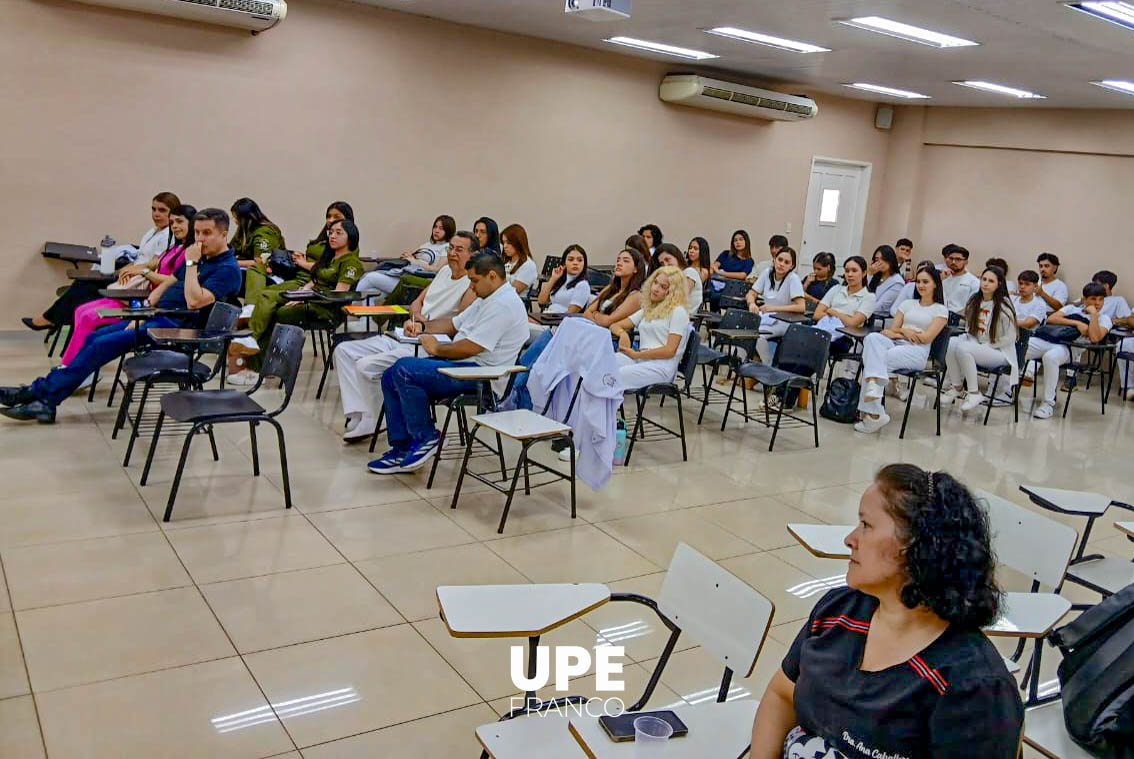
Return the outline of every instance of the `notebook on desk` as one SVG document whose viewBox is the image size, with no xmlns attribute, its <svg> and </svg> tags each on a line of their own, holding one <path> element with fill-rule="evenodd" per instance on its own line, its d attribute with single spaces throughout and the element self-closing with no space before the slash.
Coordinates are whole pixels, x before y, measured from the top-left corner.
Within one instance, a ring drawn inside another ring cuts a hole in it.
<svg viewBox="0 0 1134 759">
<path fill-rule="evenodd" d="M 350 315 L 357 316 L 409 315 L 410 311 L 403 306 L 397 305 L 380 305 L 376 306 L 356 305 L 344 306 L 344 311 Z"/>
<path fill-rule="evenodd" d="M 395 339 L 402 343 L 413 344 L 420 344 L 419 336 L 405 336 L 403 328 L 397 326 L 394 330 Z M 429 336 L 436 338 L 439 343 L 447 343 L 452 342 L 452 338 L 444 334 L 432 334 Z"/>
</svg>

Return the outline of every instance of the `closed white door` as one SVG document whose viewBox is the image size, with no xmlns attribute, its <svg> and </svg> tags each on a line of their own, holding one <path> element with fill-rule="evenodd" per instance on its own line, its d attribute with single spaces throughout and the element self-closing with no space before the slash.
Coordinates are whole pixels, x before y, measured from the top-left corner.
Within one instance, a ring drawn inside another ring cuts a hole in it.
<svg viewBox="0 0 1134 759">
<path fill-rule="evenodd" d="M 809 266 L 812 256 L 824 251 L 833 253 L 840 264 L 848 257 L 860 253 L 862 233 L 869 187 L 870 165 L 833 159 L 813 158 L 805 211 L 800 263 Z"/>
</svg>

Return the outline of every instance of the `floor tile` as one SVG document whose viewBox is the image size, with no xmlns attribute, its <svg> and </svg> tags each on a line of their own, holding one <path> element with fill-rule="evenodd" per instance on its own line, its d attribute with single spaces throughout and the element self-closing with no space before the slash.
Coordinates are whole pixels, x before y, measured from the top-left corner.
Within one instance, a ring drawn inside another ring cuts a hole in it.
<svg viewBox="0 0 1134 759">
<path fill-rule="evenodd" d="M 346 564 L 269 575 L 202 586 L 201 591 L 239 652 L 246 653 L 401 623 L 403 619 L 354 568 Z"/>
<path fill-rule="evenodd" d="M 201 584 L 291 570 L 341 563 L 344 559 L 301 515 L 168 531 L 169 540 L 194 579 Z"/>
<path fill-rule="evenodd" d="M 166 528 L 177 529 L 184 527 L 277 517 L 285 513 L 284 493 L 264 476 L 252 477 L 250 470 L 247 474 L 209 475 L 187 471 L 181 481 L 170 523 L 163 523 Z M 162 519 L 167 505 L 173 473 L 172 467 L 162 476 L 152 475 L 146 486 L 140 489 L 147 506 L 157 519 Z"/>
<path fill-rule="evenodd" d="M 756 552 L 758 548 L 690 510 L 668 512 L 634 517 L 595 524 L 598 528 L 660 567 L 667 567 L 678 544 L 684 542 L 714 560 Z"/>
<path fill-rule="evenodd" d="M 789 523 L 810 523 L 818 521 L 813 516 L 786 505 L 775 497 L 765 496 L 755 498 L 716 504 L 696 508 L 691 511 L 698 516 L 716 524 L 735 535 L 762 549 L 771 549 L 795 544 L 795 539 L 787 532 L 785 525 Z"/>
<path fill-rule="evenodd" d="M 496 721 L 498 715 L 484 703 L 460 709 L 304 749 L 304 759 L 373 759 L 377 757 L 411 756 L 417 759 L 449 759 L 462 756 L 474 757 L 480 748 L 474 733 L 478 726 Z"/>
<path fill-rule="evenodd" d="M 586 525 L 567 529 L 491 541 L 486 546 L 534 582 L 606 582 L 653 573 L 661 568 L 592 526 Z"/>
<path fill-rule="evenodd" d="M 39 692 L 231 656 L 236 652 L 195 588 L 182 588 L 151 593 L 17 612 L 32 687 Z"/>
<path fill-rule="evenodd" d="M 0 502 L 0 549 L 53 542 L 130 534 L 158 530 L 157 525 L 131 485 L 123 480 L 120 484 L 87 493 L 82 496 L 61 497 L 56 495 L 30 496 L 11 501 Z"/>
<path fill-rule="evenodd" d="M 413 621 L 438 617 L 438 606 L 435 590 L 440 585 L 518 584 L 527 582 L 526 578 L 482 544 L 470 544 L 392 556 L 360 562 L 356 565 L 406 619 Z"/>
<path fill-rule="evenodd" d="M 0 613 L 0 700 L 29 693 L 29 688 L 24 659 L 14 618 L 11 612 Z"/>
<path fill-rule="evenodd" d="M 45 755 L 36 711 L 31 695 L 0 700 L 0 756 L 12 759 L 42 759 Z"/>
<path fill-rule="evenodd" d="M 368 471 L 363 464 L 351 466 L 338 466 L 333 469 L 292 469 L 291 482 L 293 501 L 297 508 L 306 513 L 417 500 L 420 496 L 394 478 L 376 475 Z M 277 475 L 268 475 L 282 491 L 282 482 Z"/>
<path fill-rule="evenodd" d="M 469 534 L 435 509 L 426 501 L 417 501 L 313 514 L 309 519 L 344 556 L 353 561 L 475 542 Z"/>
<path fill-rule="evenodd" d="M 586 515 L 593 496 L 584 492 L 584 487 L 577 488 L 577 517 L 573 519 L 570 514 L 569 487 L 564 484 L 554 484 L 533 490 L 531 495 L 524 495 L 521 482 L 514 497 L 504 529 L 504 535 L 517 535 L 569 527 L 587 522 Z M 456 509 L 450 508 L 451 498 L 431 499 L 435 507 L 446 514 L 471 534 L 483 541 L 501 537 L 497 531 L 507 497 L 494 491 L 482 492 L 467 492 L 463 490 Z"/>
<path fill-rule="evenodd" d="M 191 580 L 164 536 L 157 531 L 132 535 L 31 546 L 4 550 L 4 560 L 8 571 L 13 602 L 18 610 L 178 587 L 191 584 Z"/>
<path fill-rule="evenodd" d="M 49 756 L 79 756 L 91 759 L 120 759 L 124 757 L 146 757 L 152 759 L 175 759 L 189 755 L 238 759 L 257 759 L 295 749 L 292 743 L 239 658 L 232 658 L 45 693 L 37 699 Z"/>
<path fill-rule="evenodd" d="M 257 653 L 245 657 L 250 669 L 275 706 L 289 732 L 301 748 L 478 703 L 479 698 L 409 624 Z"/>
<path fill-rule="evenodd" d="M 0 612 L 9 611 L 11 607 L 6 579 L 4 569 L 2 565 L 0 565 Z M 8 555 L 6 551 L 4 555 Z"/>
<path fill-rule="evenodd" d="M 723 560 L 720 564 L 773 602 L 775 609 L 773 623 L 777 624 L 806 618 L 817 600 L 829 589 L 828 585 L 768 553 L 762 553 Z M 832 572 L 832 577 L 840 578 L 830 580 L 832 587 L 843 584 L 838 572 Z"/>
</svg>

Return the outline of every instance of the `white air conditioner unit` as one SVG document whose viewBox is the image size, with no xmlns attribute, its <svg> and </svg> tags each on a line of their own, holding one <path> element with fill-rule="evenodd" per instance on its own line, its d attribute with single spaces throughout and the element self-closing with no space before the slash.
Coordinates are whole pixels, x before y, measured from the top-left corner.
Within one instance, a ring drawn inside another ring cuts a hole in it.
<svg viewBox="0 0 1134 759">
<path fill-rule="evenodd" d="M 207 23 L 240 28 L 259 32 L 272 28 L 286 17 L 287 5 L 286 0 L 80 0 L 89 4 L 130 10 L 197 21 Z"/>
<path fill-rule="evenodd" d="M 818 111 L 818 105 L 809 98 L 797 95 L 790 95 L 690 74 L 675 74 L 664 77 L 659 88 L 659 98 L 664 102 L 720 111 L 769 120 L 798 121 L 814 117 Z"/>
</svg>

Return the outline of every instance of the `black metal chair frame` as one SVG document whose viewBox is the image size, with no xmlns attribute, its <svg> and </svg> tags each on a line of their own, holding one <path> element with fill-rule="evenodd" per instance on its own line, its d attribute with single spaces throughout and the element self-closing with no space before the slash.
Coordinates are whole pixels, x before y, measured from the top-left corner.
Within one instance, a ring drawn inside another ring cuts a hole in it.
<svg viewBox="0 0 1134 759">
<path fill-rule="evenodd" d="M 700 337 L 698 333 L 690 328 L 682 357 L 678 365 L 677 373 L 681 379 L 680 387 L 676 376 L 671 382 L 653 384 L 627 392 L 634 395 L 636 407 L 636 418 L 629 438 L 624 464 L 629 465 L 635 445 L 639 440 L 644 441 L 659 439 L 678 438 L 681 442 L 683 462 L 688 460 L 687 446 L 681 396 L 689 395 L 692 379 L 696 372 L 696 362 Z M 679 427 L 676 431 L 656 421 L 645 417 L 646 400 L 655 395 L 675 398 L 677 405 L 677 414 Z M 651 428 L 648 432 L 645 428 L 646 424 Z"/>
<path fill-rule="evenodd" d="M 911 383 L 909 394 L 906 399 L 899 439 L 904 439 L 909 416 L 915 394 L 914 390 L 920 381 L 927 378 L 936 380 L 936 396 L 934 407 L 936 418 L 936 436 L 941 437 L 941 395 L 946 374 L 945 357 L 948 347 L 948 343 L 952 335 L 949 328 L 945 326 L 931 344 L 926 367 L 920 370 L 906 369 L 898 369 L 892 372 L 896 375 L 908 378 Z"/>
<path fill-rule="evenodd" d="M 746 293 L 751 289 L 751 285 L 745 280 L 728 279 L 723 282 L 724 286 L 719 292 L 718 306 L 720 310 L 726 310 L 730 308 L 747 309 L 747 303 L 745 299 Z"/>
<path fill-rule="evenodd" d="M 1012 392 L 1012 401 L 997 400 L 996 393 L 1001 379 L 1009 375 L 1011 370 L 1009 365 L 1005 364 L 994 368 L 977 367 L 979 374 L 983 374 L 991 380 L 986 399 L 982 405 L 986 406 L 983 422 L 983 426 L 987 426 L 993 407 L 1003 407 L 1012 406 L 1015 424 L 1019 422 L 1019 400 L 1021 388 L 1021 383 L 1017 383 Z M 1033 331 L 1020 327 L 1015 345 L 1018 369 L 1022 372 L 1025 361 L 1029 341 Z"/>
<path fill-rule="evenodd" d="M 300 327 L 292 325 L 276 325 L 266 351 L 264 363 L 255 385 L 243 393 L 247 396 L 253 395 L 268 377 L 280 379 L 285 394 L 280 405 L 274 411 L 268 411 L 256 404 L 258 411 L 221 413 L 179 420 L 193 423 L 184 441 L 163 517 L 163 522 L 169 522 L 193 437 L 208 427 L 210 431 L 213 425 L 225 423 L 249 423 L 253 468 L 253 476 L 259 476 L 260 472 L 256 427 L 263 422 L 275 427 L 279 448 L 286 510 L 292 508 L 292 503 L 284 431 L 276 417 L 286 409 L 292 397 L 302 359 L 304 332 Z M 170 406 L 187 396 L 239 392 L 227 390 L 192 390 L 172 393 L 162 397 L 162 409 L 156 422 L 140 484 L 144 487 L 148 478 L 161 429 Z M 214 460 L 219 460 L 214 443 Z"/>
<path fill-rule="evenodd" d="M 727 402 L 728 393 L 713 387 L 719 369 L 722 365 L 728 367 L 729 376 L 743 363 L 752 361 L 758 340 L 745 338 L 735 338 L 711 334 L 713 329 L 742 329 L 758 331 L 761 320 L 760 315 L 752 313 L 746 309 L 730 308 L 725 311 L 718 324 L 710 329 L 709 345 L 700 344 L 696 364 L 701 368 L 702 390 L 701 407 L 696 424 L 701 424 L 708 405 Z M 743 358 L 736 352 L 741 349 L 744 353 Z M 691 391 L 687 394 L 693 400 Z M 710 376 L 709 367 L 713 370 Z M 713 397 L 715 393 L 720 399 Z"/>
<path fill-rule="evenodd" d="M 749 413 L 746 390 L 741 389 L 742 411 L 737 412 L 746 422 L 753 421 L 773 429 L 768 451 L 772 452 L 779 431 L 786 420 L 791 428 L 809 426 L 813 428 L 815 447 L 819 447 L 817 390 L 821 385 L 828 358 L 830 334 L 820 329 L 792 324 L 779 340 L 771 367 L 766 367 L 762 364 L 750 362 L 741 365 L 736 371 L 720 429 L 725 430 L 737 389 L 743 377 L 750 377 L 760 384 L 764 396 L 763 413 Z M 814 370 L 808 375 L 779 368 L 782 354 L 794 347 L 795 335 L 806 336 L 812 333 L 814 338 L 822 341 L 824 347 L 815 354 L 807 357 L 815 363 L 807 368 Z M 792 412 L 784 414 L 790 389 L 808 390 L 810 396 L 811 420 Z M 774 422 L 769 411 L 770 392 L 778 389 L 780 397 Z M 767 369 L 774 371 L 777 382 L 770 384 L 763 380 L 770 379 Z"/>
</svg>

